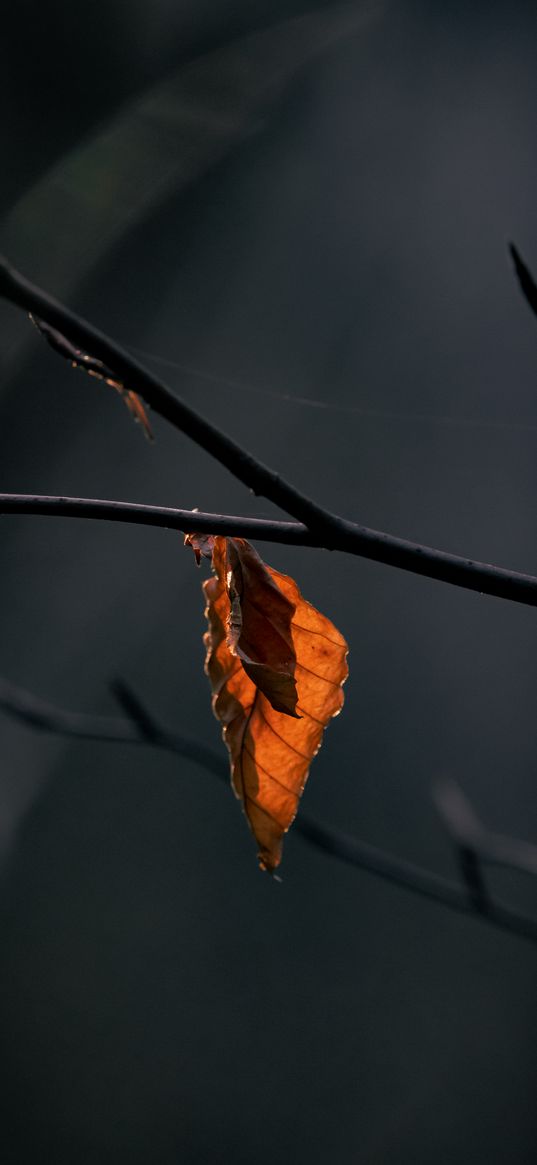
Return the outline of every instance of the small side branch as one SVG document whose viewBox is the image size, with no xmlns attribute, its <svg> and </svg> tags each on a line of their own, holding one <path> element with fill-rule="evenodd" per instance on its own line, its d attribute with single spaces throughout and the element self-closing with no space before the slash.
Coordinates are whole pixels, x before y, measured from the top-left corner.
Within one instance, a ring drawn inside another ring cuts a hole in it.
<svg viewBox="0 0 537 1165">
<path fill-rule="evenodd" d="M 108 521 L 150 526 L 186 533 L 208 533 L 249 538 L 277 543 L 320 547 L 323 543 L 301 523 L 265 520 L 239 516 L 217 514 L 119 501 L 44 495 L 0 493 L 0 514 L 20 514 Z"/>
<path fill-rule="evenodd" d="M 123 681 L 116 681 L 111 687 L 125 714 L 125 718 L 94 717 L 57 708 L 22 689 L 0 679 L 0 709 L 34 729 L 101 741 L 150 745 L 190 760 L 210 772 L 222 782 L 229 783 L 229 769 L 226 760 L 219 753 L 191 738 L 170 731 L 153 716 Z M 405 890 L 467 916 L 484 921 L 502 930 L 537 943 L 537 921 L 487 899 L 486 911 L 475 894 L 468 894 L 466 889 L 425 869 L 397 858 L 346 833 L 324 825 L 300 811 L 293 825 L 293 831 L 318 850 Z"/>
</svg>

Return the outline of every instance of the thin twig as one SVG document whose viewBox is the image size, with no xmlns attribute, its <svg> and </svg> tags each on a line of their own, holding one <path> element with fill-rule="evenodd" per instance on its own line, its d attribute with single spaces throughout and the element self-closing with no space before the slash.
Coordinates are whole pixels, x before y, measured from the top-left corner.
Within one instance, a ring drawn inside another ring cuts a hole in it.
<svg viewBox="0 0 537 1165">
<path fill-rule="evenodd" d="M 323 543 L 301 523 L 274 521 L 238 516 L 216 514 L 166 507 L 151 506 L 136 503 L 68 497 L 0 493 L 0 514 L 18 513 L 33 515 L 102 520 L 138 524 L 174 530 L 186 533 L 208 533 L 251 538 L 266 541 L 297 545 L 319 546 Z"/>
<path fill-rule="evenodd" d="M 229 783 L 229 767 L 223 755 L 191 738 L 172 732 L 158 722 L 123 681 L 115 681 L 113 690 L 126 714 L 125 719 L 89 716 L 60 709 L 23 690 L 0 679 L 0 709 L 35 729 L 100 741 L 142 744 L 160 748 L 192 761 L 212 773 L 225 783 Z M 453 882 L 359 840 L 350 835 L 322 824 L 300 811 L 292 830 L 317 849 L 412 893 L 438 903 L 467 916 L 485 921 L 498 928 L 537 943 L 537 921 L 487 899 L 486 911 L 477 897 Z"/>
<path fill-rule="evenodd" d="M 57 329 L 70 341 L 104 362 L 130 391 L 140 394 L 155 410 L 209 453 L 255 493 L 265 496 L 308 527 L 311 543 L 305 540 L 302 528 L 298 544 L 322 545 L 327 548 L 337 549 L 457 586 L 533 606 L 537 605 L 537 580 L 533 577 L 446 553 L 350 522 L 320 507 L 285 481 L 274 471 L 264 465 L 175 396 L 167 386 L 146 370 L 126 351 L 83 319 L 30 283 L 7 263 L 0 261 L 0 295 Z M 40 511 L 52 513 L 50 500 Z M 273 540 L 294 542 L 288 531 L 284 538 Z M 228 526 L 226 533 L 239 533 Z M 60 503 L 56 503 L 56 513 L 61 512 Z M 19 512 L 25 508 L 21 502 Z M 151 524 L 167 524 L 159 521 Z"/>
<path fill-rule="evenodd" d="M 317 534 L 301 523 L 284 522 L 106 500 L 34 495 L 0 493 L 0 514 L 17 513 L 35 515 L 116 521 L 161 527 L 187 532 L 201 532 L 251 538 L 269 542 L 314 547 L 340 551 L 377 561 L 386 562 L 416 574 L 453 584 L 466 589 L 531 606 L 537 606 L 537 577 L 470 560 L 422 545 L 406 541 L 373 531 L 366 531 L 349 542 L 348 535 L 339 536 L 337 530 L 327 535 Z"/>
</svg>

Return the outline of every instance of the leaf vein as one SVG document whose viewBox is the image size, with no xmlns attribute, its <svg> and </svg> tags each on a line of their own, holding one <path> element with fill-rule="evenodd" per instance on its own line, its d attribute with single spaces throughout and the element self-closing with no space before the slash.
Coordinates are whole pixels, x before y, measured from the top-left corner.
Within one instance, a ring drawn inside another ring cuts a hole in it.
<svg viewBox="0 0 537 1165">
<path fill-rule="evenodd" d="M 296 666 L 297 667 L 325 683 L 332 687 L 339 688 L 341 687 L 341 683 L 336 681 L 331 680 L 307 667 L 303 664 L 297 661 Z"/>
<path fill-rule="evenodd" d="M 287 792 L 294 797 L 299 796 L 296 792 L 285 784 L 259 762 L 256 756 L 243 744 L 243 751 L 253 760 L 254 764 L 266 774 L 268 778 L 277 784 Z"/>
<path fill-rule="evenodd" d="M 323 632 L 305 627 L 292 620 L 291 625 L 292 627 L 302 631 L 305 633 L 322 637 L 334 646 L 343 648 L 346 647 L 345 643 L 340 640 L 334 640 Z"/>
<path fill-rule="evenodd" d="M 284 743 L 289 748 L 302 758 L 310 762 L 310 757 L 299 750 L 279 733 L 265 715 L 261 707 L 260 706 L 259 711 L 261 716 L 265 723 L 276 737 Z"/>
<path fill-rule="evenodd" d="M 244 798 L 245 804 L 248 802 L 256 807 L 261 812 L 276 824 L 280 830 L 284 828 L 281 823 L 271 812 L 261 805 L 244 789 Z"/>
</svg>

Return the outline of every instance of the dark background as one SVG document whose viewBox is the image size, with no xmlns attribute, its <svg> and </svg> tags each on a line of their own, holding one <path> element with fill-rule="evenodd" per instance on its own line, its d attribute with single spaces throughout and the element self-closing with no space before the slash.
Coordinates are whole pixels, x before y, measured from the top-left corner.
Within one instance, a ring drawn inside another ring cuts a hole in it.
<svg viewBox="0 0 537 1165">
<path fill-rule="evenodd" d="M 365 524 L 515 569 L 537 574 L 537 326 L 516 287 L 505 245 L 512 237 L 537 272 L 537 14 L 533 4 L 308 5 L 290 0 L 134 0 L 68 4 L 13 4 L 2 37 L 2 250 L 26 273 L 123 342 L 173 362 L 154 366 L 186 400 L 325 505 Z M 527 943 L 408 895 L 287 838 L 280 885 L 257 871 L 253 842 L 232 795 L 195 765 L 153 751 L 40 736 L 3 718 L 1 783 L 2 907 L 0 940 L 3 1079 L 2 1160 L 20 1163 L 284 1163 L 529 1165 L 536 1159 L 536 951 Z M 537 625 L 534 611 L 328 552 L 259 546 L 270 563 L 297 577 L 306 597 L 331 616 L 350 641 L 350 672 L 343 715 L 331 726 L 304 796 L 309 813 L 445 875 L 456 876 L 455 857 L 430 795 L 435 779 L 454 776 L 490 828 L 536 841 Z M 115 713 L 108 682 L 120 673 L 169 724 L 220 746 L 203 669 L 201 578 L 176 534 L 133 527 L 13 516 L 2 518 L 0 670 L 8 679 L 73 710 Z M 41 343 L 19 311 L 0 303 L 2 490 L 110 497 L 265 516 L 275 512 L 155 417 L 156 446 L 147 445 L 113 392 L 74 373 Z M 489 884 L 510 903 L 537 912 L 536 888 L 513 875 L 494 875 Z"/>
</svg>

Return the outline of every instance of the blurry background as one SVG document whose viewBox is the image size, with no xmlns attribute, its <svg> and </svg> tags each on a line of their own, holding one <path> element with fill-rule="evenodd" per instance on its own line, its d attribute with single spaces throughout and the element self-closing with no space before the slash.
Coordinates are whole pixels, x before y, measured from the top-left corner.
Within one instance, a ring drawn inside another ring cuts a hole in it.
<svg viewBox="0 0 537 1165">
<path fill-rule="evenodd" d="M 91 4 L 12 5 L 1 40 L 3 101 L 0 247 L 17 267 L 123 342 L 170 362 L 145 361 L 203 413 L 325 505 L 363 523 L 473 557 L 537 574 L 537 322 L 518 293 L 505 246 L 512 237 L 537 273 L 536 12 L 532 4 L 309 4 L 291 0 L 96 0 Z M 531 945 L 422 901 L 312 850 L 290 832 L 279 885 L 257 871 L 254 845 L 232 794 L 196 766 L 150 750 L 42 737 L 3 718 L 0 780 L 3 1160 L 20 1163 L 305 1163 L 528 1165 L 536 1159 L 536 951 Z M 311 814 L 450 877 L 456 874 L 453 852 L 430 798 L 437 777 L 454 776 L 490 828 L 536 841 L 537 623 L 535 612 L 334 553 L 258 546 L 271 564 L 296 576 L 305 595 L 337 622 L 352 647 L 345 707 L 314 764 L 303 803 Z M 116 713 L 108 682 L 119 673 L 170 724 L 219 747 L 203 666 L 201 577 L 176 534 L 133 527 L 13 516 L 2 518 L 0 672 L 8 679 L 73 710 Z M 114 393 L 76 373 L 44 346 L 20 312 L 0 302 L 2 490 L 109 497 L 270 517 L 275 512 L 154 416 L 155 446 L 149 447 Z M 537 889 L 514 876 L 496 875 L 489 882 L 507 902 L 537 912 Z"/>
</svg>

